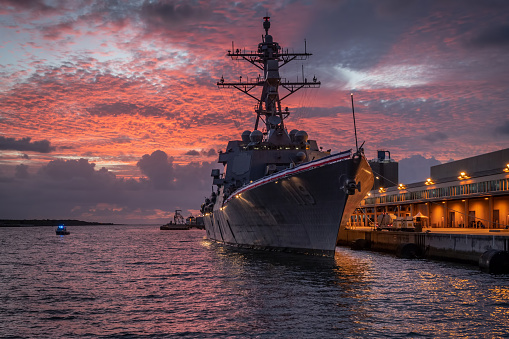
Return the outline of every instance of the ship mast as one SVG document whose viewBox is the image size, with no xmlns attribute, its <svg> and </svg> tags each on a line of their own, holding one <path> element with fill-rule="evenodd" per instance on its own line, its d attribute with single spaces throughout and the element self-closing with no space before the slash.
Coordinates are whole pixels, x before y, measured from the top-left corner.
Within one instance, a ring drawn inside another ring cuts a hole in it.
<svg viewBox="0 0 509 339">
<path fill-rule="evenodd" d="M 316 88 L 320 87 L 320 82 L 314 77 L 312 82 L 308 82 L 305 78 L 303 82 L 291 82 L 281 78 L 279 72 L 279 68 L 294 60 L 304 60 L 313 54 L 306 52 L 306 47 L 304 53 L 290 53 L 288 50 L 284 51 L 268 32 L 270 27 L 270 17 L 264 17 L 263 27 L 266 35 L 262 36 L 262 43 L 258 44 L 258 48 L 257 52 L 246 53 L 238 49 L 229 51 L 227 55 L 234 60 L 244 60 L 249 62 L 258 68 L 263 71 L 263 78 L 259 76 L 255 81 L 243 81 L 241 76 L 238 82 L 226 82 L 222 76 L 217 85 L 222 88 L 228 88 L 232 87 L 244 93 L 258 102 L 256 111 L 257 115 L 254 129 L 257 131 L 260 119 L 265 123 L 267 131 L 284 130 L 284 119 L 288 117 L 290 113 L 287 108 L 283 111 L 281 107 L 281 101 L 302 88 Z M 260 99 L 256 97 L 249 92 L 257 87 L 262 87 L 262 91 Z M 279 87 L 282 87 L 289 92 L 281 98 L 279 94 Z"/>
</svg>

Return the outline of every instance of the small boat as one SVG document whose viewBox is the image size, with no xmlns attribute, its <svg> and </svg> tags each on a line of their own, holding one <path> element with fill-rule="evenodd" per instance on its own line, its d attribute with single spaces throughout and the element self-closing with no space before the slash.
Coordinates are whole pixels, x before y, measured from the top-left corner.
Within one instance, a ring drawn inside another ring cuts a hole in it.
<svg viewBox="0 0 509 339">
<path fill-rule="evenodd" d="M 160 230 L 187 230 L 191 227 L 190 226 L 184 223 L 184 219 L 181 213 L 182 211 L 177 209 L 175 212 L 174 218 L 173 222 L 168 223 L 164 225 L 160 226 Z"/>
<path fill-rule="evenodd" d="M 56 230 L 56 234 L 59 235 L 66 235 L 70 234 L 69 230 L 68 232 L 65 226 L 63 225 L 59 225 Z"/>
<path fill-rule="evenodd" d="M 170 223 L 160 226 L 160 230 L 188 230 L 189 228 L 189 226 L 185 224 L 177 224 Z"/>
</svg>

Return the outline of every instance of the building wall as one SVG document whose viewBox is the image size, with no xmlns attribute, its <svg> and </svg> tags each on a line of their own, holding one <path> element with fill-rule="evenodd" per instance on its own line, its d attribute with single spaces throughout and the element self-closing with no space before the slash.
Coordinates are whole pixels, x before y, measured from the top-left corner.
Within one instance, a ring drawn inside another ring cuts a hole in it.
<svg viewBox="0 0 509 339">
<path fill-rule="evenodd" d="M 369 163 L 371 167 L 375 177 L 373 188 L 377 190 L 381 187 L 385 187 L 384 188 L 396 186 L 398 185 L 398 162 L 390 162 L 386 161 L 382 162 L 376 161 L 370 161 Z"/>
<path fill-rule="evenodd" d="M 509 197 L 505 196 L 506 197 L 502 196 L 503 197 L 494 197 L 493 200 L 493 209 L 494 211 L 498 210 L 499 218 L 499 224 L 508 225 L 509 225 Z M 497 226 L 501 226 L 499 225 L 494 225 Z"/>
<path fill-rule="evenodd" d="M 500 170 L 506 167 L 509 161 L 509 148 L 489 153 L 452 162 L 434 166 L 431 167 L 430 172 L 431 178 L 438 180 L 446 178 L 456 177 L 463 171 L 472 176 L 475 173 L 484 172 L 498 169 Z"/>
<path fill-rule="evenodd" d="M 433 227 L 441 227 L 439 228 L 445 227 L 445 221 L 444 204 L 438 203 L 433 203 L 430 208 L 430 226 Z"/>
<path fill-rule="evenodd" d="M 376 219 L 375 210 L 378 216 L 383 212 L 393 214 L 398 217 L 409 215 L 414 216 L 419 212 L 426 217 L 421 218 L 422 227 L 456 227 L 509 228 L 509 149 L 503 150 L 432 167 L 432 177 L 429 181 L 410 184 L 403 187 L 386 187 L 382 190 L 372 190 L 361 203 L 356 213 L 366 215 L 370 220 L 365 221 L 359 218 L 352 218 L 352 224 L 371 226 Z M 458 178 L 459 171 L 465 171 L 469 178 Z"/>
<path fill-rule="evenodd" d="M 452 227 L 464 227 L 465 223 L 465 204 L 463 201 L 459 200 L 454 200 L 456 201 L 451 201 L 448 203 L 449 213 L 449 217 L 451 213 L 455 216 L 449 220 L 451 228 Z"/>
</svg>

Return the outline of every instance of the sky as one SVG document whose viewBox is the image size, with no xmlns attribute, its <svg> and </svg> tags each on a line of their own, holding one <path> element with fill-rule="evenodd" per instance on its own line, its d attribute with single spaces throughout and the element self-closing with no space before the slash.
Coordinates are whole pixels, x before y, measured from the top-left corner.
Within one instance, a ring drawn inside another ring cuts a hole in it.
<svg viewBox="0 0 509 339">
<path fill-rule="evenodd" d="M 223 168 L 217 162 L 218 151 L 225 150 L 228 140 L 238 140 L 243 130 L 254 130 L 254 100 L 233 89 L 219 89 L 216 84 L 221 77 L 232 82 L 242 77 L 257 77 L 260 72 L 252 65 L 231 60 L 225 55 L 231 47 L 254 51 L 263 34 L 263 16 L 271 16 L 270 33 L 281 46 L 297 53 L 306 50 L 313 54 L 307 61 L 295 61 L 281 68 L 281 76 L 289 80 L 317 77 L 322 88 L 301 90 L 282 102 L 292 112 L 285 125 L 305 131 L 324 148 L 337 152 L 355 147 L 350 93 L 354 94 L 357 131 L 368 158 L 375 158 L 377 149 L 389 150 L 393 159 L 400 162 L 400 182 L 408 183 L 426 180 L 431 166 L 509 147 L 509 2 L 505 0 L 274 0 L 270 1 L 54 0 L 0 0 L 0 219 L 49 219 L 66 218 L 100 222 L 157 224 L 170 221 L 176 209 L 182 209 L 184 216 L 195 215 L 212 188 L 211 168 Z"/>
</svg>

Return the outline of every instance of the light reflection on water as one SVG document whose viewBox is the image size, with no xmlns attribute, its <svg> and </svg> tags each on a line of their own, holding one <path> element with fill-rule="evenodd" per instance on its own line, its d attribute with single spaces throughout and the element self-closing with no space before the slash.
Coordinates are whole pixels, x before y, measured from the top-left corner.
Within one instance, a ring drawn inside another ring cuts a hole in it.
<svg viewBox="0 0 509 339">
<path fill-rule="evenodd" d="M 484 274 L 474 267 L 422 260 L 406 260 L 383 254 L 367 252 L 356 252 L 341 248 L 333 259 L 273 252 L 259 252 L 227 248 L 206 240 L 203 231 L 160 231 L 156 226 L 94 227 L 72 227 L 70 236 L 56 237 L 52 228 L 1 228 L 0 236 L 0 336 L 39 337 L 187 337 L 326 338 L 403 337 L 436 338 L 509 337 L 509 277 Z"/>
</svg>

